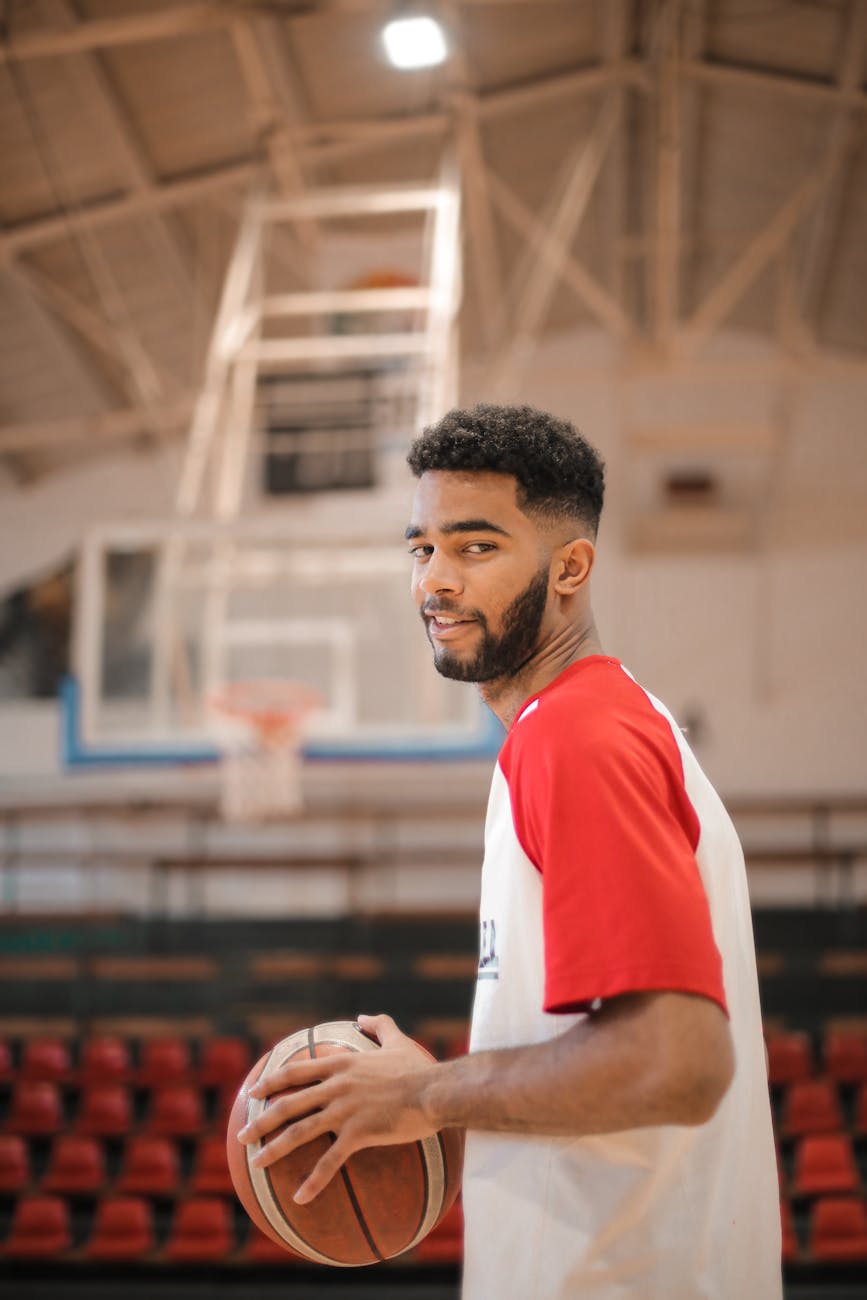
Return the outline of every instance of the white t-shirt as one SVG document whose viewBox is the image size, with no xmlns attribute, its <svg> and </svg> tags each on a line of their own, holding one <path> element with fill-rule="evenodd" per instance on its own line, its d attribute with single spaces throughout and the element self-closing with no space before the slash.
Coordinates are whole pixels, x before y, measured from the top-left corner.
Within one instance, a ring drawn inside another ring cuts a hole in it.
<svg viewBox="0 0 867 1300">
<path fill-rule="evenodd" d="M 744 856 L 731 821 L 667 711 L 641 688 L 616 660 L 594 655 L 572 665 L 526 705 L 508 733 L 494 774 L 486 824 L 481 903 L 481 950 L 470 1051 L 542 1042 L 565 1032 L 600 1000 L 628 992 L 671 989 L 709 997 L 728 1009 L 735 1048 L 736 1075 L 715 1116 L 706 1125 L 651 1127 L 574 1140 L 468 1132 L 463 1185 L 466 1234 L 463 1300 L 778 1300 L 781 1295 L 779 1196 Z"/>
</svg>

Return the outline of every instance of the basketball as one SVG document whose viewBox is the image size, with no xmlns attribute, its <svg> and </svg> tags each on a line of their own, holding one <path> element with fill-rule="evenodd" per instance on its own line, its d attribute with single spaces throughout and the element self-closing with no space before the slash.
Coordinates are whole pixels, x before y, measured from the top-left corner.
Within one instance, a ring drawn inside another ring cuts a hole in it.
<svg viewBox="0 0 867 1300">
<path fill-rule="evenodd" d="M 323 1134 L 263 1170 L 248 1163 L 259 1148 L 255 1143 L 243 1147 L 236 1138 L 240 1129 L 260 1114 L 280 1093 L 264 1100 L 249 1097 L 248 1090 L 264 1073 L 294 1060 L 300 1061 L 337 1053 L 380 1050 L 379 1043 L 365 1035 L 353 1021 L 320 1024 L 282 1039 L 254 1065 L 240 1089 L 230 1115 L 227 1136 L 229 1166 L 236 1193 L 251 1219 L 270 1238 L 306 1259 L 335 1266 L 357 1266 L 380 1262 L 413 1248 L 431 1231 L 454 1202 L 460 1186 L 462 1161 L 462 1134 L 449 1128 L 426 1139 L 397 1145 L 372 1147 L 355 1152 L 321 1193 L 305 1206 L 296 1204 L 292 1197 L 332 1140 Z"/>
</svg>

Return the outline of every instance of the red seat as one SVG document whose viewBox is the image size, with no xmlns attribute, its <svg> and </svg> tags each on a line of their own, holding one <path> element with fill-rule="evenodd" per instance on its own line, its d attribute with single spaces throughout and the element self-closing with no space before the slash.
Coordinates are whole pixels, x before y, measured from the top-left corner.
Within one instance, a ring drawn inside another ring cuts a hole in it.
<svg viewBox="0 0 867 1300">
<path fill-rule="evenodd" d="M 218 1096 L 213 1120 L 211 1126 L 214 1132 L 222 1135 L 226 1133 L 231 1114 L 237 1095 L 237 1089 L 230 1088 L 221 1091 Z"/>
<path fill-rule="evenodd" d="M 136 1078 L 139 1085 L 147 1087 L 157 1087 L 178 1082 L 189 1082 L 192 1075 L 192 1066 L 189 1046 L 185 1039 L 174 1037 L 161 1037 L 147 1040 L 142 1045 Z"/>
<path fill-rule="evenodd" d="M 11 1047 L 7 1040 L 0 1038 L 0 1083 L 9 1083 L 15 1078 L 15 1070 Z"/>
<path fill-rule="evenodd" d="M 860 1087 L 855 1101 L 854 1130 L 855 1134 L 860 1136 L 867 1135 L 867 1082 Z"/>
<path fill-rule="evenodd" d="M 210 1039 L 203 1041 L 197 1075 L 200 1085 L 204 1087 L 227 1088 L 237 1090 L 252 1066 L 252 1055 L 249 1044 L 242 1038 L 225 1036 Z"/>
<path fill-rule="evenodd" d="M 22 1136 L 15 1134 L 2 1134 L 0 1138 L 0 1194 L 18 1194 L 30 1183 L 31 1175 L 28 1143 Z"/>
<path fill-rule="evenodd" d="M 60 1083 L 69 1082 L 73 1075 L 69 1046 L 62 1040 L 57 1038 L 37 1038 L 29 1040 L 24 1044 L 18 1073 L 20 1079 L 54 1081 Z"/>
<path fill-rule="evenodd" d="M 798 1258 L 800 1251 L 800 1247 L 794 1224 L 791 1206 L 788 1201 L 781 1201 L 782 1250 L 782 1261 L 790 1262 Z"/>
<path fill-rule="evenodd" d="M 139 1197 L 118 1197 L 98 1203 L 91 1236 L 84 1250 L 85 1258 L 92 1260 L 130 1260 L 149 1255 L 155 1248 L 155 1238 L 152 1207 L 148 1201 Z"/>
<path fill-rule="evenodd" d="M 201 1095 L 197 1088 L 179 1085 L 155 1089 L 152 1094 L 150 1106 L 144 1129 L 151 1134 L 172 1137 L 194 1136 L 204 1128 L 204 1109 Z"/>
<path fill-rule="evenodd" d="M 221 1136 L 208 1136 L 201 1140 L 197 1149 L 190 1184 L 190 1191 L 196 1194 L 212 1195 L 233 1194 L 234 1189 L 229 1170 L 225 1138 Z"/>
<path fill-rule="evenodd" d="M 83 1085 L 100 1085 L 129 1082 L 133 1074 L 132 1064 L 129 1046 L 126 1040 L 120 1037 L 111 1035 L 101 1035 L 83 1040 L 80 1051 L 79 1077 Z"/>
<path fill-rule="evenodd" d="M 785 1095 L 782 1116 L 781 1132 L 786 1136 L 800 1136 L 805 1134 L 841 1131 L 844 1127 L 841 1107 L 836 1087 L 833 1081 L 822 1078 L 799 1081 L 791 1084 Z"/>
<path fill-rule="evenodd" d="M 41 1184 L 41 1190 L 45 1192 L 72 1194 L 97 1192 L 104 1187 L 106 1180 L 105 1157 L 101 1143 L 93 1137 L 77 1134 L 65 1133 L 56 1137 L 49 1160 L 49 1164 Z"/>
<path fill-rule="evenodd" d="M 856 1191 L 859 1184 L 858 1171 L 849 1137 L 842 1134 L 808 1135 L 800 1140 L 795 1156 L 793 1190 L 795 1195 L 819 1195 L 829 1193 L 843 1193 Z"/>
<path fill-rule="evenodd" d="M 281 1246 L 255 1226 L 251 1224 L 249 1233 L 241 1256 L 245 1262 L 257 1264 L 296 1264 L 304 1262 L 302 1258 L 288 1249 Z"/>
<path fill-rule="evenodd" d="M 177 1207 L 165 1251 L 165 1258 L 172 1260 L 205 1261 L 223 1259 L 235 1249 L 230 1207 L 226 1200 L 202 1197 L 179 1203 Z"/>
<path fill-rule="evenodd" d="M 72 1246 L 69 1207 L 64 1199 L 52 1196 L 38 1196 L 19 1199 L 15 1206 L 11 1231 L 3 1248 L 3 1257 L 16 1259 L 57 1257 Z"/>
<path fill-rule="evenodd" d="M 5 1130 L 27 1137 L 50 1136 L 64 1128 L 63 1108 L 60 1091 L 56 1083 L 48 1081 L 18 1082 L 13 1091 L 10 1108 L 4 1123 Z"/>
<path fill-rule="evenodd" d="M 825 1072 L 838 1083 L 855 1084 L 867 1082 L 867 1032 L 855 1030 L 828 1030 L 823 1043 L 823 1060 Z"/>
<path fill-rule="evenodd" d="M 121 1169 L 114 1189 L 120 1192 L 144 1195 L 175 1195 L 181 1183 L 180 1162 L 176 1145 L 169 1138 L 147 1135 L 130 1137 L 124 1152 Z"/>
<path fill-rule="evenodd" d="M 862 1200 L 854 1197 L 829 1197 L 816 1202 L 812 1211 L 810 1234 L 810 1249 L 814 1258 L 821 1261 L 867 1261 L 867 1207 Z"/>
<path fill-rule="evenodd" d="M 768 1034 L 767 1040 L 769 1085 L 780 1086 L 809 1078 L 814 1072 L 813 1051 L 811 1041 L 806 1033 L 777 1031 Z"/>
<path fill-rule="evenodd" d="M 92 1085 L 82 1091 L 75 1127 L 78 1132 L 98 1137 L 124 1136 L 133 1126 L 133 1112 L 131 1094 L 127 1088 L 120 1084 Z"/>
</svg>

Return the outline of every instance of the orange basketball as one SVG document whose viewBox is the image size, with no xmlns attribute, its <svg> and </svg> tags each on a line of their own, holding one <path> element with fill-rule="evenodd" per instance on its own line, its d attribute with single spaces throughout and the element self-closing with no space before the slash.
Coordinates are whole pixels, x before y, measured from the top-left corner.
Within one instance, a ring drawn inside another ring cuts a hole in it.
<svg viewBox="0 0 867 1300">
<path fill-rule="evenodd" d="M 331 1022 L 300 1031 L 277 1043 L 251 1070 L 240 1089 L 230 1116 L 227 1139 L 229 1165 L 235 1189 L 250 1218 L 262 1231 L 285 1248 L 311 1260 L 337 1266 L 355 1266 L 379 1262 L 415 1247 L 435 1226 L 455 1201 L 460 1186 L 463 1144 L 462 1132 L 448 1128 L 429 1138 L 409 1143 L 363 1149 L 353 1154 L 324 1190 L 307 1205 L 297 1205 L 291 1198 L 332 1140 L 324 1134 L 263 1169 L 248 1164 L 259 1144 L 240 1145 L 236 1134 L 280 1094 L 264 1100 L 250 1098 L 247 1091 L 260 1076 L 293 1060 L 300 1061 L 341 1052 L 380 1050 L 377 1042 L 364 1034 L 355 1022 Z"/>
</svg>

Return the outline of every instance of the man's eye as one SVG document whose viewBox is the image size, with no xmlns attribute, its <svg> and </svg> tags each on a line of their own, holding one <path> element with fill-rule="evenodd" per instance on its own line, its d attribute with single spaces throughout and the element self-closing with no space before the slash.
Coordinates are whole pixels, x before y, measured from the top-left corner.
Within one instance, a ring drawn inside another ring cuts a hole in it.
<svg viewBox="0 0 867 1300">
<path fill-rule="evenodd" d="M 419 545 L 414 547 L 409 548 L 408 554 L 415 559 L 422 558 L 430 554 L 432 550 L 432 547 L 427 545 Z"/>
<path fill-rule="evenodd" d="M 467 551 L 473 554 L 481 554 L 495 550 L 496 548 L 493 544 L 480 542 L 469 544 L 466 548 Z"/>
</svg>

